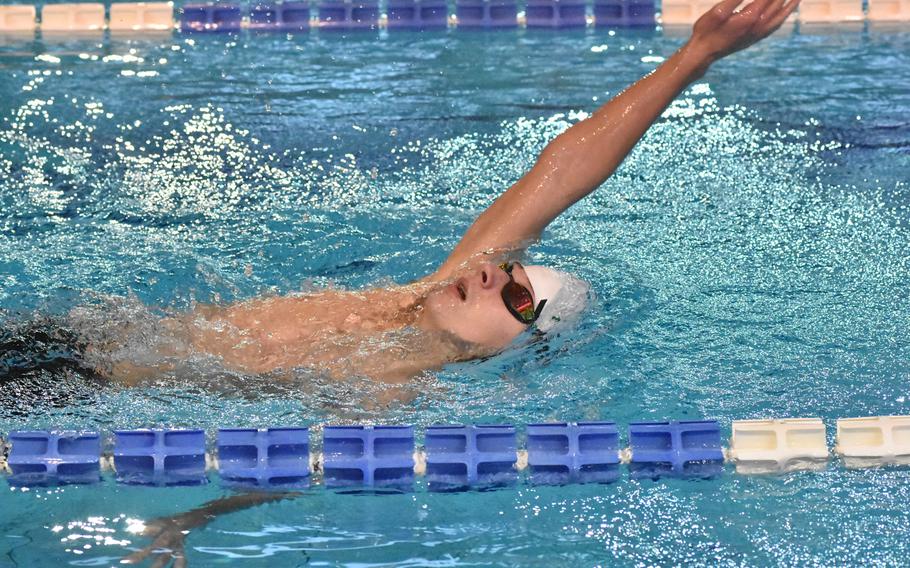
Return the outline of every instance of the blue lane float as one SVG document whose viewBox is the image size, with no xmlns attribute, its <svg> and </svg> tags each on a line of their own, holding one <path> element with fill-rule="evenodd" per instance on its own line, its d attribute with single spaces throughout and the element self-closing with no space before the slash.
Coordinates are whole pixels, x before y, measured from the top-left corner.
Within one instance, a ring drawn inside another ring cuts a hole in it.
<svg viewBox="0 0 910 568">
<path fill-rule="evenodd" d="M 270 428 L 266 429 L 219 429 L 217 435 L 217 443 L 219 471 L 222 481 L 229 485 L 242 485 L 262 487 L 306 487 L 310 483 L 309 428 Z"/>
<path fill-rule="evenodd" d="M 130 484 L 165 485 L 188 485 L 201 484 L 207 481 L 205 472 L 206 460 L 205 434 L 203 430 L 136 430 L 132 431 L 114 431 L 115 443 L 113 453 L 114 465 L 118 482 Z"/>
<path fill-rule="evenodd" d="M 225 483 L 263 487 L 304 486 L 322 481 L 328 487 L 412 487 L 416 476 L 424 475 L 432 492 L 511 485 L 519 480 L 519 471 L 527 469 L 530 484 L 612 482 L 627 462 L 632 476 L 658 478 L 665 475 L 704 478 L 722 473 L 725 460 L 735 464 L 737 473 L 762 474 L 826 468 L 829 456 L 825 425 L 820 418 L 792 418 L 786 419 L 733 421 L 729 452 L 722 449 L 720 428 L 716 421 L 639 422 L 629 424 L 629 447 L 621 450 L 616 425 L 611 422 L 528 424 L 525 450 L 520 450 L 513 425 L 435 426 L 426 429 L 424 449 L 416 449 L 412 426 L 332 426 L 324 428 L 324 454 L 311 454 L 308 428 L 224 429 L 217 432 L 215 454 L 207 454 L 204 430 L 152 430 L 114 431 L 112 441 L 92 432 L 18 431 L 0 441 L 0 472 L 8 473 L 8 484 L 18 486 L 98 482 L 103 471 L 114 470 L 117 482 L 156 485 L 207 483 L 206 469 L 218 469 Z M 910 416 L 883 416 L 838 420 L 837 451 L 847 467 L 875 467 L 910 464 Z M 313 481 L 313 471 L 325 474 Z"/>
<path fill-rule="evenodd" d="M 379 15 L 379 7 L 378 0 L 321 0 L 318 5 L 318 19 L 320 28 L 341 30 L 374 29 L 378 27 Z"/>
<path fill-rule="evenodd" d="M 528 0 L 526 7 L 526 27 L 531 28 L 564 28 L 583 27 L 587 25 L 585 0 Z"/>
<path fill-rule="evenodd" d="M 439 491 L 456 490 L 473 486 L 498 486 L 511 485 L 517 481 L 516 456 L 516 431 L 513 425 L 440 425 L 427 428 L 425 435 L 426 467 L 426 479 L 430 489 Z"/>
<path fill-rule="evenodd" d="M 629 440 L 631 451 L 630 471 L 634 477 L 684 476 L 707 477 L 719 474 L 722 470 L 724 457 L 722 448 L 719 424 L 713 421 L 633 422 L 629 426 Z"/>
<path fill-rule="evenodd" d="M 310 26 L 310 8 L 308 3 L 302 2 L 284 2 L 280 3 L 264 3 L 251 6 L 249 16 L 249 29 L 256 31 L 295 32 L 308 30 Z"/>
<path fill-rule="evenodd" d="M 327 487 L 387 487 L 404 488 L 414 484 L 414 426 L 326 426 L 323 433 L 323 481 Z"/>
<path fill-rule="evenodd" d="M 92 483 L 100 481 L 100 460 L 101 446 L 99 433 L 92 433 L 27 431 L 10 432 L 9 438 L 12 448 L 7 462 L 12 474 L 9 478 L 9 484 L 21 486 L 80 483 Z"/>
<path fill-rule="evenodd" d="M 388 0 L 387 9 L 387 28 L 392 29 L 445 29 L 448 24 L 448 9 L 446 0 Z"/>
<path fill-rule="evenodd" d="M 230 32 L 235 33 L 241 31 L 242 19 L 242 14 L 240 6 L 235 4 L 185 4 L 182 9 L 180 23 L 180 29 L 184 32 Z"/>
<path fill-rule="evenodd" d="M 656 21 L 656 12 L 654 0 L 594 0 L 593 11 L 595 26 L 633 27 L 638 26 L 654 26 Z"/>
<path fill-rule="evenodd" d="M 517 3 L 513 0 L 456 0 L 456 16 L 458 28 L 505 28 L 518 26 L 517 14 L 518 10 Z"/>
<path fill-rule="evenodd" d="M 535 484 L 563 484 L 570 483 L 611 482 L 619 478 L 620 450 L 619 435 L 615 422 L 582 422 L 577 424 L 561 423 L 527 425 L 527 438 L 528 465 L 530 481 Z"/>
</svg>

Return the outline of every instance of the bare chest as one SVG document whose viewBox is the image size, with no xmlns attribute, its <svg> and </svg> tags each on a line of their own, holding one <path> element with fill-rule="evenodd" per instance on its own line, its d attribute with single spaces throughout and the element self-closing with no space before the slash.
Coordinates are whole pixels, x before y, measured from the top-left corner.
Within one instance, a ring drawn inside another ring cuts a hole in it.
<svg viewBox="0 0 910 568">
<path fill-rule="evenodd" d="M 257 373 L 300 367 L 313 367 L 337 376 L 353 374 L 380 375 L 387 369 L 409 367 L 440 365 L 442 356 L 412 353 L 413 343 L 404 340 L 400 332 L 407 324 L 407 300 L 387 293 L 382 297 L 368 293 L 326 292 L 302 297 L 267 298 L 221 308 L 204 307 L 196 311 L 189 327 L 195 349 L 219 357 L 228 365 L 242 371 Z"/>
</svg>

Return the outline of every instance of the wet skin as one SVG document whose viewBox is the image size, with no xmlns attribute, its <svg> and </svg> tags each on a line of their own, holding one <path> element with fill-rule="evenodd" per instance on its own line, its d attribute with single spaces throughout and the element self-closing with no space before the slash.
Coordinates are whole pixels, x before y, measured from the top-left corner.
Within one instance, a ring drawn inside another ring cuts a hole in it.
<svg viewBox="0 0 910 568">
<path fill-rule="evenodd" d="M 243 373 L 262 374 L 308 368 L 338 379 L 354 375 L 365 376 L 388 382 L 401 382 L 428 370 L 436 370 L 448 363 L 491 355 L 503 349 L 528 328 L 510 313 L 501 296 L 502 289 L 511 279 L 498 263 L 481 260 L 444 280 L 424 279 L 406 286 L 358 291 L 328 290 L 316 293 L 254 299 L 226 306 L 200 305 L 191 312 L 162 320 L 163 325 L 181 347 L 161 350 L 162 363 L 155 365 L 137 365 L 129 361 L 118 361 L 110 373 L 125 383 L 137 383 L 173 368 L 167 362 L 205 354 L 217 359 L 225 368 Z M 516 282 L 533 290 L 523 267 L 516 263 L 511 274 Z"/>
</svg>

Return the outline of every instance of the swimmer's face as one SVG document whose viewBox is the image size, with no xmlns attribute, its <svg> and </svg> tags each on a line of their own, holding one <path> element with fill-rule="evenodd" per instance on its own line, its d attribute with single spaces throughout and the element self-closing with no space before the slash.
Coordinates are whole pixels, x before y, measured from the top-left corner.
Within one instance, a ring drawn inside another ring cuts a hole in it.
<svg viewBox="0 0 910 568">
<path fill-rule="evenodd" d="M 433 327 L 447 331 L 466 341 L 496 349 L 503 349 L 528 327 L 517 320 L 507 308 L 501 294 L 503 288 L 509 281 L 509 275 L 496 264 L 485 263 L 479 267 L 454 279 L 446 286 L 436 290 L 429 295 L 424 305 L 427 318 Z M 533 293 L 533 290 L 523 267 L 516 263 L 512 270 L 513 279 Z"/>
</svg>

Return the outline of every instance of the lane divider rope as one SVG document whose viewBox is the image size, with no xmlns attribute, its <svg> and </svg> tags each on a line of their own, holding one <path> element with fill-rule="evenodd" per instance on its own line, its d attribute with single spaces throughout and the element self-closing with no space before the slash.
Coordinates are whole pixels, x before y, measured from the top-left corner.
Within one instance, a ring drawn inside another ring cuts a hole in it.
<svg viewBox="0 0 910 568">
<path fill-rule="evenodd" d="M 634 477 L 715 477 L 731 462 L 738 473 L 746 474 L 825 469 L 831 456 L 824 422 L 818 418 L 789 418 L 781 419 L 732 421 L 729 446 L 722 445 L 719 422 L 711 420 L 636 422 L 628 424 L 628 445 L 619 445 L 620 434 L 614 422 L 527 424 L 520 448 L 516 427 L 508 424 L 430 426 L 425 430 L 423 446 L 416 445 L 414 426 L 323 426 L 321 452 L 311 451 L 309 427 L 219 429 L 210 448 L 204 430 L 119 430 L 104 438 L 99 432 L 17 431 L 0 440 L 0 469 L 13 485 L 56 483 L 91 483 L 99 480 L 102 472 L 113 472 L 118 482 L 163 485 L 207 482 L 206 472 L 218 472 L 224 483 L 264 487 L 318 483 L 331 487 L 372 486 L 408 486 L 417 476 L 426 478 L 431 487 L 502 485 L 517 482 L 519 472 L 526 472 L 532 483 L 610 482 L 620 478 L 619 466 L 625 466 Z M 837 419 L 834 452 L 848 468 L 910 465 L 910 415 Z"/>
</svg>

